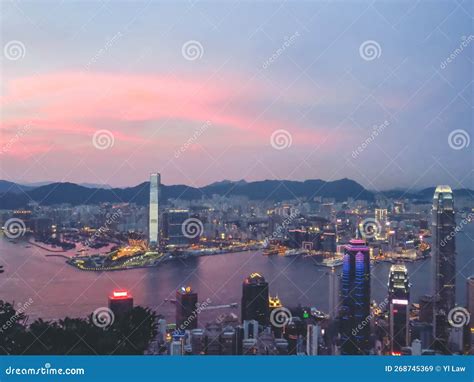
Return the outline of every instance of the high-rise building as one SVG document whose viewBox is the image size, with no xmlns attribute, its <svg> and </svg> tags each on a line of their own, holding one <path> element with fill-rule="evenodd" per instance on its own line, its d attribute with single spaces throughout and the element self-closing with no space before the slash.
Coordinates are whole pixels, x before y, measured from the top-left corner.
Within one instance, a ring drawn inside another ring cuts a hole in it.
<svg viewBox="0 0 474 382">
<path fill-rule="evenodd" d="M 133 298 L 127 291 L 119 290 L 115 290 L 109 298 L 108 303 L 109 308 L 114 314 L 116 318 L 124 317 L 132 311 L 133 307 Z"/>
<path fill-rule="evenodd" d="M 159 195 L 160 177 L 160 173 L 153 173 L 150 177 L 150 189 L 149 212 L 149 247 L 154 248 L 159 247 L 160 242 L 159 241 Z"/>
<path fill-rule="evenodd" d="M 183 227 L 186 221 L 190 217 L 189 210 L 185 209 L 171 209 L 164 213 L 163 220 L 163 229 L 164 235 L 167 240 L 169 245 L 180 246 L 187 246 L 190 242 L 190 237 L 185 236 Z"/>
<path fill-rule="evenodd" d="M 443 185 L 437 187 L 434 194 L 432 212 L 432 250 L 434 271 L 433 310 L 433 334 L 437 342 L 446 343 L 448 336 L 448 329 L 447 316 L 449 312 L 455 305 L 455 291 L 456 271 L 455 258 L 456 254 L 455 249 L 455 218 L 453 192 L 449 186 Z"/>
<path fill-rule="evenodd" d="M 344 355 L 361 354 L 369 354 L 370 325 L 366 322 L 370 314 L 370 255 L 369 248 L 366 244 L 365 240 L 352 239 L 346 247 L 343 259 L 343 263 L 341 293 L 341 310 L 340 319 L 341 331 L 341 352 Z"/>
<path fill-rule="evenodd" d="M 387 218 L 388 213 L 387 209 L 383 208 L 377 208 L 379 209 L 375 209 L 375 217 L 376 221 L 380 224 L 380 232 L 376 234 L 378 238 L 386 238 Z"/>
<path fill-rule="evenodd" d="M 259 324 L 258 321 L 254 320 L 245 320 L 243 323 L 243 330 L 244 334 L 243 337 L 244 339 L 255 338 L 255 340 L 258 336 L 258 329 Z"/>
<path fill-rule="evenodd" d="M 470 321 L 470 328 L 471 332 L 474 332 L 474 275 L 468 277 L 466 286 L 467 286 L 466 296 L 467 304 L 467 308 L 470 315 L 471 320 Z"/>
<path fill-rule="evenodd" d="M 265 326 L 268 324 L 269 316 L 268 312 L 269 310 L 269 297 L 268 284 L 265 280 L 264 277 L 257 273 L 253 273 L 243 281 L 242 293 L 241 316 L 242 322 L 246 320 L 256 320 L 260 325 Z"/>
<path fill-rule="evenodd" d="M 176 295 L 176 329 L 181 331 L 188 330 L 196 329 L 198 321 L 197 312 L 198 294 L 192 291 L 191 287 L 187 286 L 188 287 L 183 287 L 177 290 Z"/>
<path fill-rule="evenodd" d="M 390 269 L 388 284 L 389 321 L 389 325 L 391 352 L 393 355 L 401 353 L 401 348 L 409 345 L 409 302 L 410 286 L 408 276 L 408 272 L 406 266 L 402 264 L 393 264 Z"/>
<path fill-rule="evenodd" d="M 334 320 L 338 316 L 339 304 L 340 282 L 340 278 L 337 272 L 335 267 L 331 267 L 331 269 L 329 272 L 329 314 L 332 320 Z"/>
<path fill-rule="evenodd" d="M 306 347 L 306 354 L 311 356 L 316 355 L 318 355 L 318 348 L 320 332 L 320 328 L 319 325 L 313 325 L 311 324 L 307 326 Z"/>
</svg>

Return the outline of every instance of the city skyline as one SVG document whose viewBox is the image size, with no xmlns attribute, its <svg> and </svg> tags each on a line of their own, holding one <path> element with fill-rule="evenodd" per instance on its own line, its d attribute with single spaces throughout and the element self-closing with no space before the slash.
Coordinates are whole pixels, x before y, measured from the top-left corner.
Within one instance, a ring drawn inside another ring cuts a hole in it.
<svg viewBox="0 0 474 382">
<path fill-rule="evenodd" d="M 394 378 L 406 372 L 447 374 L 460 357 L 474 355 L 474 179 L 471 137 L 473 133 L 473 9 L 470 1 L 274 1 L 160 0 L 116 1 L 0 0 L 0 109 L 0 355 L 137 355 L 152 356 L 251 355 L 310 356 L 315 359 L 365 355 L 364 359 L 391 358 L 382 368 Z M 436 365 L 409 356 L 436 356 Z"/>
<path fill-rule="evenodd" d="M 228 3 L 215 6 L 211 3 L 179 4 L 149 3 L 122 4 L 118 7 L 92 2 L 68 6 L 52 2 L 56 18 L 68 21 L 53 23 L 47 6 L 28 3 L 3 3 L 2 105 L 0 178 L 24 183 L 65 179 L 78 183 L 87 182 L 126 186 L 137 184 L 157 167 L 167 174 L 169 184 L 205 185 L 221 179 L 266 179 L 350 178 L 378 190 L 451 184 L 473 189 L 470 135 L 472 125 L 469 52 L 473 39 L 467 10 L 463 4 L 400 4 L 395 7 L 383 3 L 289 4 L 262 4 Z"/>
</svg>

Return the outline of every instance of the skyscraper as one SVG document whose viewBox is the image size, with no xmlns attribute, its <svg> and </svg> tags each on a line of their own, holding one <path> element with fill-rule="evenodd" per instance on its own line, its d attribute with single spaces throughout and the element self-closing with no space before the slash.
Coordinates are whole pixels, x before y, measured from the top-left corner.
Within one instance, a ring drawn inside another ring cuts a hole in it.
<svg viewBox="0 0 474 382">
<path fill-rule="evenodd" d="M 389 321 L 391 352 L 393 354 L 400 354 L 402 347 L 405 347 L 409 345 L 409 299 L 410 287 L 407 268 L 402 264 L 393 264 L 390 269 L 388 284 Z"/>
<path fill-rule="evenodd" d="M 375 209 L 375 217 L 376 221 L 380 224 L 380 232 L 377 233 L 377 237 L 380 238 L 384 238 L 386 237 L 387 219 L 387 213 L 388 213 L 387 209 L 382 208 L 379 208 Z"/>
<path fill-rule="evenodd" d="M 241 308 L 242 310 L 242 322 L 245 320 L 255 320 L 259 322 L 259 324 L 264 326 L 268 324 L 269 314 L 269 297 L 268 284 L 265 280 L 264 277 L 257 273 L 253 273 L 243 281 L 242 302 Z"/>
<path fill-rule="evenodd" d="M 176 328 L 181 331 L 188 330 L 196 329 L 198 321 L 197 312 L 198 295 L 189 287 L 183 287 L 177 290 L 176 295 Z"/>
<path fill-rule="evenodd" d="M 150 189 L 149 212 L 149 245 L 151 248 L 155 248 L 159 246 L 159 195 L 160 175 L 159 173 L 155 173 L 150 175 Z"/>
<path fill-rule="evenodd" d="M 434 195 L 432 211 L 432 249 L 434 272 L 433 308 L 434 312 L 433 317 L 433 332 L 435 339 L 439 342 L 446 343 L 448 332 L 447 315 L 451 309 L 455 307 L 455 277 L 456 273 L 455 258 L 455 218 L 453 192 L 449 186 L 441 185 L 436 188 Z"/>
<path fill-rule="evenodd" d="M 108 301 L 109 309 L 114 313 L 115 317 L 120 318 L 125 316 L 131 312 L 133 308 L 133 298 L 127 291 L 119 290 L 115 290 L 109 298 Z"/>
<path fill-rule="evenodd" d="M 343 262 L 341 293 L 341 338 L 342 342 L 341 349 L 341 353 L 345 355 L 360 354 L 368 354 L 369 350 L 370 324 L 367 321 L 370 315 L 370 255 L 369 248 L 366 244 L 365 240 L 352 239 L 346 247 Z"/>
</svg>

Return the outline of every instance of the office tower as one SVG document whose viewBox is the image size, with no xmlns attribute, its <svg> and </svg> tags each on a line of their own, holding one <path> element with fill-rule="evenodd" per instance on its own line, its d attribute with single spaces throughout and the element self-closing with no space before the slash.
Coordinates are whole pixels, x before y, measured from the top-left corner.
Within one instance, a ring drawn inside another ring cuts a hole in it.
<svg viewBox="0 0 474 382">
<path fill-rule="evenodd" d="M 329 314 L 332 320 L 333 320 L 338 316 L 339 304 L 340 283 L 340 279 L 335 267 L 331 267 L 331 269 L 329 272 Z"/>
<path fill-rule="evenodd" d="M 411 349 L 412 349 L 411 355 L 418 356 L 420 356 L 422 353 L 422 345 L 420 340 L 418 339 L 416 339 L 412 341 Z"/>
<path fill-rule="evenodd" d="M 321 242 L 322 250 L 325 252 L 334 254 L 336 251 L 337 246 L 336 243 L 336 236 L 335 232 L 324 232 L 322 236 L 322 244 Z"/>
<path fill-rule="evenodd" d="M 243 336 L 244 339 L 255 338 L 255 340 L 258 336 L 259 323 L 255 320 L 245 320 L 243 323 L 244 337 Z"/>
<path fill-rule="evenodd" d="M 279 355 L 288 355 L 288 342 L 286 339 L 282 338 L 279 338 L 275 339 L 275 345 Z"/>
<path fill-rule="evenodd" d="M 197 355 L 205 354 L 204 353 L 204 330 L 202 329 L 194 329 L 192 330 L 191 331 L 191 336 L 190 340 L 191 344 L 192 354 Z"/>
<path fill-rule="evenodd" d="M 115 290 L 112 294 L 108 299 L 108 304 L 109 308 L 114 314 L 116 318 L 120 318 L 128 315 L 132 311 L 133 307 L 133 298 L 127 291 L 119 290 Z"/>
<path fill-rule="evenodd" d="M 204 351 L 206 355 L 221 355 L 221 347 L 220 336 L 222 332 L 222 325 L 213 322 L 206 324 L 204 338 Z"/>
<path fill-rule="evenodd" d="M 470 324 L 469 326 L 471 333 L 474 333 L 474 275 L 473 275 L 467 278 L 467 289 L 466 294 L 467 308 L 470 315 Z"/>
<path fill-rule="evenodd" d="M 150 175 L 150 189 L 149 212 L 149 247 L 154 248 L 159 247 L 160 242 L 159 241 L 159 195 L 160 177 L 160 173 L 155 173 Z"/>
<path fill-rule="evenodd" d="M 185 209 L 171 209 L 163 214 L 163 231 L 164 235 L 167 239 L 169 245 L 178 246 L 185 246 L 189 245 L 190 241 L 189 237 L 185 236 L 184 232 L 184 224 L 187 219 L 189 219 L 189 210 Z"/>
<path fill-rule="evenodd" d="M 280 300 L 278 296 L 274 297 L 269 296 L 269 317 L 272 317 L 272 311 L 283 308 Z M 272 325 L 272 328 L 275 335 L 275 337 L 281 337 L 282 333 L 282 328 L 279 324 L 278 326 Z M 275 314 L 279 314 L 276 311 Z M 272 324 L 272 322 L 269 323 Z"/>
<path fill-rule="evenodd" d="M 158 334 L 158 338 L 160 343 L 162 343 L 166 340 L 167 328 L 167 321 L 164 319 L 159 319 L 158 322 L 158 328 L 157 326 Z"/>
<path fill-rule="evenodd" d="M 434 277 L 433 326 L 435 340 L 445 345 L 448 337 L 448 331 L 447 314 L 455 305 L 455 277 L 456 273 L 455 258 L 455 218 L 453 192 L 449 186 L 442 185 L 437 187 L 434 194 L 432 212 L 432 250 L 434 271 L 433 273 Z"/>
<path fill-rule="evenodd" d="M 221 347 L 221 354 L 224 355 L 236 355 L 237 353 L 237 333 L 235 329 L 233 327 L 227 326 L 228 327 L 224 327 L 222 333 L 220 337 Z"/>
<path fill-rule="evenodd" d="M 408 276 L 408 272 L 406 266 L 402 264 L 393 264 L 390 269 L 388 285 L 389 320 L 390 330 L 390 342 L 392 355 L 399 354 L 401 353 L 401 348 L 409 345 L 409 302 L 410 286 Z"/>
<path fill-rule="evenodd" d="M 370 313 L 370 255 L 369 248 L 364 240 L 352 239 L 345 249 L 343 261 L 341 297 L 341 342 L 342 340 L 341 352 L 343 355 L 362 354 L 369 354 L 369 348 L 370 326 L 366 321 L 369 317 Z"/>
<path fill-rule="evenodd" d="M 176 295 L 176 329 L 181 331 L 188 330 L 196 329 L 198 321 L 197 312 L 197 307 L 198 297 L 197 293 L 193 292 L 190 286 L 186 287 L 183 287 L 177 290 Z"/>
<path fill-rule="evenodd" d="M 380 231 L 377 235 L 378 238 L 384 238 L 386 237 L 387 219 L 388 213 L 387 209 L 377 208 L 379 209 L 375 209 L 375 218 L 376 220 L 380 225 L 381 230 Z"/>
<path fill-rule="evenodd" d="M 171 356 L 178 355 L 183 355 L 184 347 L 183 340 L 173 340 L 170 345 L 170 354 Z"/>
<path fill-rule="evenodd" d="M 242 322 L 246 320 L 254 320 L 258 321 L 260 325 L 265 326 L 268 324 L 269 315 L 268 314 L 268 305 L 269 297 L 268 284 L 265 280 L 264 277 L 257 273 L 253 273 L 243 281 L 242 295 L 241 318 Z"/>
<path fill-rule="evenodd" d="M 306 345 L 306 354 L 311 356 L 318 355 L 318 347 L 319 341 L 320 329 L 319 325 L 311 325 L 311 324 L 307 326 Z"/>
</svg>

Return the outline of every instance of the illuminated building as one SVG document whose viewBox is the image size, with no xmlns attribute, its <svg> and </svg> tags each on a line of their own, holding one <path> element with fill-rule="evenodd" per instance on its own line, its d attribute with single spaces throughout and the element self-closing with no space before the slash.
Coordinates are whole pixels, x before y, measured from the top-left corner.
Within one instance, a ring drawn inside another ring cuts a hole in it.
<svg viewBox="0 0 474 382">
<path fill-rule="evenodd" d="M 182 339 L 180 340 L 173 340 L 170 345 L 170 355 L 183 355 L 184 349 L 183 341 Z"/>
<path fill-rule="evenodd" d="M 152 249 L 159 246 L 159 195 L 160 175 L 159 173 L 155 173 L 150 175 L 150 189 L 149 212 L 149 245 Z"/>
<path fill-rule="evenodd" d="M 455 249 L 455 218 L 453 192 L 449 186 L 442 185 L 437 187 L 434 194 L 432 212 L 432 250 L 434 271 L 433 312 L 433 333 L 435 338 L 438 342 L 446 344 L 448 336 L 448 332 L 447 314 L 455 305 L 455 289 L 456 273 L 455 258 L 456 254 Z"/>
<path fill-rule="evenodd" d="M 474 275 L 467 278 L 467 289 L 466 294 L 467 308 L 470 315 L 470 323 L 468 329 L 467 337 L 465 342 L 470 349 L 470 355 L 474 354 Z"/>
<path fill-rule="evenodd" d="M 398 354 L 401 352 L 401 348 L 409 345 L 409 299 L 410 287 L 407 269 L 405 265 L 399 264 L 393 264 L 390 269 L 388 286 L 389 317 L 391 350 L 392 354 Z"/>
<path fill-rule="evenodd" d="M 253 273 L 244 280 L 242 291 L 241 318 L 242 322 L 246 320 L 254 320 L 258 321 L 260 325 L 265 326 L 267 325 L 269 317 L 269 297 L 268 284 L 265 280 L 264 277 L 257 273 Z"/>
<path fill-rule="evenodd" d="M 340 290 L 340 278 L 336 271 L 336 267 L 331 267 L 329 274 L 329 315 L 333 321 L 338 315 L 339 296 Z"/>
<path fill-rule="evenodd" d="M 375 209 L 375 217 L 376 221 L 380 224 L 380 229 L 381 227 L 380 233 L 377 234 L 377 238 L 384 238 L 386 237 L 387 219 L 387 209 Z"/>
<path fill-rule="evenodd" d="M 164 214 L 163 219 L 163 231 L 165 236 L 168 240 L 168 245 L 181 246 L 186 246 L 190 244 L 190 239 L 183 234 L 183 228 L 184 222 L 190 217 L 189 210 L 185 209 L 170 209 Z"/>
<path fill-rule="evenodd" d="M 369 326 L 366 321 L 370 314 L 370 255 L 369 248 L 364 240 L 354 239 L 345 247 L 343 263 L 341 290 L 341 311 L 340 318 L 342 347 L 340 352 L 344 355 L 361 354 L 368 354 L 369 350 L 370 324 Z"/>
<path fill-rule="evenodd" d="M 125 316 L 131 312 L 133 308 L 133 298 L 127 291 L 121 290 L 115 290 L 109 298 L 108 303 L 109 308 L 114 314 L 116 318 L 119 318 Z"/>
<path fill-rule="evenodd" d="M 307 326 L 306 347 L 306 354 L 311 356 L 318 355 L 318 345 L 319 341 L 320 329 L 319 325 L 311 325 L 311 324 Z"/>
<path fill-rule="evenodd" d="M 181 331 L 188 330 L 196 329 L 198 321 L 197 310 L 198 295 L 192 291 L 191 287 L 183 287 L 177 290 L 176 295 L 176 328 Z"/>
</svg>

